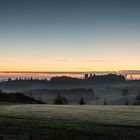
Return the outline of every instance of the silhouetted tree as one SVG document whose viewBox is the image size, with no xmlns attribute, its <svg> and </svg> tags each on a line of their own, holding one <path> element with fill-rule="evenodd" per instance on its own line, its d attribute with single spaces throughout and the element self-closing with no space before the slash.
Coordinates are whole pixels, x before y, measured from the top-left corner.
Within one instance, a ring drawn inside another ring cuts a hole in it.
<svg viewBox="0 0 140 140">
<path fill-rule="evenodd" d="M 107 102 L 105 98 L 104 101 L 104 105 L 107 105 Z"/>
<path fill-rule="evenodd" d="M 136 100 L 134 104 L 136 105 L 140 105 L 140 91 L 136 97 Z"/>
<path fill-rule="evenodd" d="M 136 99 L 140 101 L 140 92 L 139 92 L 136 98 Z"/>
<path fill-rule="evenodd" d="M 91 75 L 88 77 L 92 78 L 93 76 L 93 74 L 89 74 Z"/>
<path fill-rule="evenodd" d="M 54 101 L 54 104 L 61 105 L 63 105 L 68 104 L 67 100 L 64 96 L 63 98 L 60 94 L 57 94 L 57 96 Z"/>
<path fill-rule="evenodd" d="M 99 102 L 99 96 L 96 97 L 97 105 Z"/>
<path fill-rule="evenodd" d="M 40 103 L 44 103 L 43 102 L 41 98 L 40 96 L 38 99 L 38 100 Z M 47 103 L 46 102 L 46 104 L 47 104 Z"/>
<path fill-rule="evenodd" d="M 84 79 L 87 79 L 88 78 L 88 74 L 85 74 L 84 77 Z"/>
<path fill-rule="evenodd" d="M 10 78 L 8 78 L 8 82 L 11 82 L 13 80 Z"/>
<path fill-rule="evenodd" d="M 86 104 L 86 100 L 85 102 L 84 98 L 81 98 L 79 102 L 80 105 L 82 105 Z"/>
<path fill-rule="evenodd" d="M 127 89 L 123 89 L 122 91 L 122 95 L 125 99 L 125 105 L 129 105 L 128 100 L 127 98 L 129 94 L 129 90 Z"/>
<path fill-rule="evenodd" d="M 127 98 L 125 100 L 125 105 L 129 105 Z"/>
</svg>

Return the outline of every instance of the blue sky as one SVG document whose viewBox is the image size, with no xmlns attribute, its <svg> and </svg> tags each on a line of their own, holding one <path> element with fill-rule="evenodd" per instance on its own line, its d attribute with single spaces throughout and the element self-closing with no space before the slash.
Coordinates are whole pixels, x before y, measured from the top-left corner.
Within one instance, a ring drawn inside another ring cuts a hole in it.
<svg viewBox="0 0 140 140">
<path fill-rule="evenodd" d="M 140 9 L 140 4 L 139 0 L 58 0 L 1 0 L 0 3 L 0 58 L 1 65 L 0 63 L 1 70 L 12 71 L 29 71 L 77 71 L 106 70 L 122 70 L 135 69 L 139 71 L 140 67 L 137 62 L 140 61 L 139 50 L 140 52 L 140 40 L 139 42 L 140 34 L 140 15 L 139 17 Z"/>
</svg>

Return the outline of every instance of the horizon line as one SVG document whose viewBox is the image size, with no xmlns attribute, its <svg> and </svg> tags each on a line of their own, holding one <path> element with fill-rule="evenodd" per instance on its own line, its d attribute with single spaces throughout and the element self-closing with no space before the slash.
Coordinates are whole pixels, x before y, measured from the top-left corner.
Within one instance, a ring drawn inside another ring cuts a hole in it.
<svg viewBox="0 0 140 140">
<path fill-rule="evenodd" d="M 78 74 L 82 73 L 80 74 L 85 73 L 111 73 L 118 74 L 116 73 L 120 74 L 124 73 L 125 74 L 140 74 L 140 70 L 125 70 L 111 71 L 99 71 L 101 70 L 97 71 L 98 70 L 94 71 L 0 71 L 0 73 L 78 73 L 76 74 L 80 73 Z"/>
</svg>

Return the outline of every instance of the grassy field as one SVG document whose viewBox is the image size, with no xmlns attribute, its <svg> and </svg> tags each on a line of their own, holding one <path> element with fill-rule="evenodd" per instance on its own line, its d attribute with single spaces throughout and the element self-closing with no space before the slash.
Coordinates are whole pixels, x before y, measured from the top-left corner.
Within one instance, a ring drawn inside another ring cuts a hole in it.
<svg viewBox="0 0 140 140">
<path fill-rule="evenodd" d="M 17 135 L 27 136 L 32 134 L 32 138 L 29 137 L 29 139 L 34 139 L 59 140 L 90 140 L 94 139 L 95 140 L 109 140 L 113 139 L 120 140 L 139 140 L 140 136 L 140 107 L 136 106 L 135 107 L 129 106 L 104 106 L 84 105 L 86 106 L 72 105 L 61 106 L 53 105 L 0 105 L 0 135 Z M 38 139 L 37 136 L 41 136 Z"/>
</svg>

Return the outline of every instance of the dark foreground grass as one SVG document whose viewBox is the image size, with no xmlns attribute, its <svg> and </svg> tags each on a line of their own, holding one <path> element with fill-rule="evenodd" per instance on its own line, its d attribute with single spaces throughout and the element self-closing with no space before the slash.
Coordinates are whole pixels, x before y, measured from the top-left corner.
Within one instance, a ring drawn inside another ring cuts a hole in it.
<svg viewBox="0 0 140 140">
<path fill-rule="evenodd" d="M 16 139 L 43 140 L 100 140 L 140 140 L 140 107 L 133 107 L 111 106 L 72 106 L 38 105 L 6 105 L 4 106 L 0 106 L 0 134 L 3 138 L 1 139 L 8 139 L 11 135 L 12 139 Z"/>
</svg>

